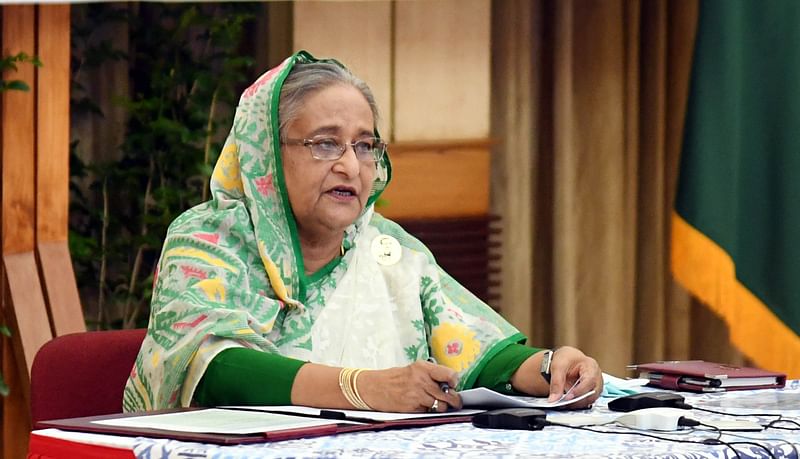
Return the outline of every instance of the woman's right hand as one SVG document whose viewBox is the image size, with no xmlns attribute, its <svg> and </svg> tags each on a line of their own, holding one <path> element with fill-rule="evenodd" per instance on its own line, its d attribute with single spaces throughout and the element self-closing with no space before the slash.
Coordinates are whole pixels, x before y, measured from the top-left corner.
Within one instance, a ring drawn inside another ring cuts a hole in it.
<svg viewBox="0 0 800 459">
<path fill-rule="evenodd" d="M 398 367 L 381 370 L 372 370 L 364 371 L 358 378 L 358 390 L 365 402 L 376 411 L 401 412 L 429 412 L 437 399 L 436 411 L 443 412 L 451 408 L 458 410 L 463 406 L 459 394 L 454 390 L 458 382 L 457 373 L 450 368 L 425 361 L 418 361 L 404 367 Z M 440 383 L 447 383 L 451 389 L 446 393 L 441 390 Z"/>
</svg>

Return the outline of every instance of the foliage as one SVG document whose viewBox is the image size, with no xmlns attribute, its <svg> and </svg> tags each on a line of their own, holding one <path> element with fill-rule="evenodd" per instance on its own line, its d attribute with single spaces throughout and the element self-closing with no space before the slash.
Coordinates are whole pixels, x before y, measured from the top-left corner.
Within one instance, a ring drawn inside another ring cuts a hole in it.
<svg viewBox="0 0 800 459">
<path fill-rule="evenodd" d="M 31 56 L 23 52 L 21 52 L 15 55 L 3 57 L 0 61 L 0 73 L 4 73 L 7 71 L 18 71 L 17 63 L 29 63 L 40 68 L 42 64 L 37 56 Z M 14 79 L 16 80 L 0 80 L 0 92 L 11 90 L 30 91 L 30 86 L 24 81 Z"/>
<path fill-rule="evenodd" d="M 17 63 L 28 63 L 38 67 L 42 67 L 42 64 L 37 56 L 31 56 L 23 52 L 14 55 L 6 56 L 0 59 L 0 74 L 4 74 L 7 72 L 13 72 L 18 70 Z M 8 80 L 0 79 L 0 93 L 11 90 L 26 91 L 30 91 L 30 86 L 22 80 Z M 9 389 L 0 372 L 0 396 L 8 396 Z M 0 324 L 0 334 L 7 337 L 12 336 L 8 326 Z"/>
<path fill-rule="evenodd" d="M 102 121 L 103 113 L 84 81 L 83 72 L 96 72 L 109 63 L 128 63 L 130 94 L 117 94 L 115 103 L 124 108 L 127 118 L 124 139 L 120 145 L 98 146 L 115 151 L 106 160 L 92 163 L 83 162 L 80 139 L 73 140 L 71 157 L 70 246 L 84 308 L 91 301 L 97 315 L 89 320 L 98 328 L 129 328 L 146 324 L 154 270 L 168 225 L 182 211 L 207 199 L 209 179 L 215 159 L 231 121 L 230 111 L 242 86 L 250 77 L 244 71 L 252 65 L 250 57 L 241 57 L 239 50 L 249 24 L 254 18 L 254 4 L 240 3 L 131 3 L 74 5 L 74 9 L 85 8 L 82 24 L 73 24 L 72 40 L 73 72 L 72 117 L 93 117 Z M 128 50 L 116 49 L 111 40 L 101 38 L 124 28 L 129 31 Z"/>
</svg>

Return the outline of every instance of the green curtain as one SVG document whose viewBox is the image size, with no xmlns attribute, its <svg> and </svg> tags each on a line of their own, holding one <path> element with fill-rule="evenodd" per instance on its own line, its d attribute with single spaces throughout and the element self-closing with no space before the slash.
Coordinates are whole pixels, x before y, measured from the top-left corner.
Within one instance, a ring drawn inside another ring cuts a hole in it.
<svg viewBox="0 0 800 459">
<path fill-rule="evenodd" d="M 759 366 L 789 373 L 790 377 L 800 377 L 800 194 L 800 2 L 793 0 L 706 0 L 701 2 L 686 120 L 678 188 L 673 219 L 672 270 L 679 281 L 725 319 L 730 328 L 732 342 Z"/>
</svg>

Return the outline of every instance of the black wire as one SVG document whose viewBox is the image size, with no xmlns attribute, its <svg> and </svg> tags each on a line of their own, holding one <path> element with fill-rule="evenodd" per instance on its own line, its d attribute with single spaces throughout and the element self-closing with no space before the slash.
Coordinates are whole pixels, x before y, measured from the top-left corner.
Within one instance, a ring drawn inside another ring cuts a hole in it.
<svg viewBox="0 0 800 459">
<path fill-rule="evenodd" d="M 761 426 L 765 429 L 773 428 L 776 429 L 792 431 L 800 430 L 800 423 L 791 419 L 783 419 L 783 414 L 767 413 L 754 413 L 750 414 L 736 413 L 732 413 L 719 411 L 696 407 L 697 406 L 686 405 L 687 408 L 698 410 L 716 414 L 731 416 L 741 416 L 764 417 L 772 417 L 777 416 L 777 419 L 771 421 L 766 424 Z M 781 422 L 791 423 L 797 427 L 793 428 L 789 427 L 782 427 L 774 425 Z"/>
<path fill-rule="evenodd" d="M 795 457 L 800 457 L 800 453 L 794 443 L 784 439 L 778 438 L 759 438 L 749 437 L 744 435 L 727 432 L 727 435 L 731 436 L 745 439 L 750 440 L 754 440 L 775 441 L 785 443 L 789 445 L 792 449 Z"/>
<path fill-rule="evenodd" d="M 734 453 L 737 459 L 742 459 L 738 451 L 729 443 L 719 440 L 721 433 L 718 429 L 712 426 L 708 426 L 718 431 L 719 435 L 717 439 L 712 439 L 702 441 L 698 441 L 683 439 L 675 439 L 648 434 L 636 431 L 603 431 L 581 426 L 574 426 L 545 420 L 543 426 L 555 426 L 587 431 L 604 434 L 617 434 L 638 435 L 670 442 L 683 443 L 690 443 L 704 445 L 723 445 L 731 449 Z M 713 441 L 709 444 L 708 440 Z"/>
<path fill-rule="evenodd" d="M 723 442 L 720 440 L 723 432 L 722 429 L 715 426 L 697 421 L 699 425 L 710 428 L 718 432 L 718 436 L 716 441 L 720 443 L 725 444 L 732 448 L 733 447 L 729 445 L 740 444 L 748 444 L 758 446 L 766 451 L 770 458 L 776 459 L 773 453 L 765 446 L 759 443 L 755 442 Z"/>
<path fill-rule="evenodd" d="M 773 417 L 777 416 L 779 418 L 776 420 L 780 420 L 783 416 L 782 414 L 768 413 L 755 413 L 751 414 L 743 413 L 732 413 L 721 411 L 719 411 L 687 405 L 692 409 L 717 414 L 731 416 L 742 416 L 765 417 Z"/>
<path fill-rule="evenodd" d="M 794 420 L 790 419 L 779 419 L 772 421 L 767 424 L 762 426 L 766 429 L 772 428 L 776 429 L 794 431 L 800 430 L 800 423 Z M 793 424 L 797 427 L 783 427 L 774 425 L 780 422 Z"/>
<path fill-rule="evenodd" d="M 768 455 L 771 459 L 777 459 L 775 455 L 765 446 L 761 444 L 756 442 L 751 442 L 741 441 L 739 442 L 728 442 L 729 445 L 737 445 L 741 444 L 754 445 L 766 451 Z"/>
</svg>

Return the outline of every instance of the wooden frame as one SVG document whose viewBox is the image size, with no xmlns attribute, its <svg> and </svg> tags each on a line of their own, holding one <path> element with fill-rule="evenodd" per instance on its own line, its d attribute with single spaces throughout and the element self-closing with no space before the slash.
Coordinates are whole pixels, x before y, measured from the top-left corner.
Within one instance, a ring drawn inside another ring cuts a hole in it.
<svg viewBox="0 0 800 459">
<path fill-rule="evenodd" d="M 11 329 L 12 337 L 2 342 L 2 369 L 12 392 L 3 400 L 2 457 L 14 458 L 25 456 L 29 430 L 30 371 L 35 354 L 42 345 L 55 335 L 86 330 L 67 245 L 69 185 L 69 113 L 70 5 L 9 5 L 2 7 L 2 48 L 4 57 L 22 52 L 38 56 L 44 65 L 38 69 L 28 64 L 20 64 L 12 78 L 22 80 L 32 87 L 30 91 L 6 91 L 0 97 L 0 155 L 2 162 L 0 192 L 0 239 L 2 243 L 2 265 L 0 269 L 3 320 Z"/>
</svg>

